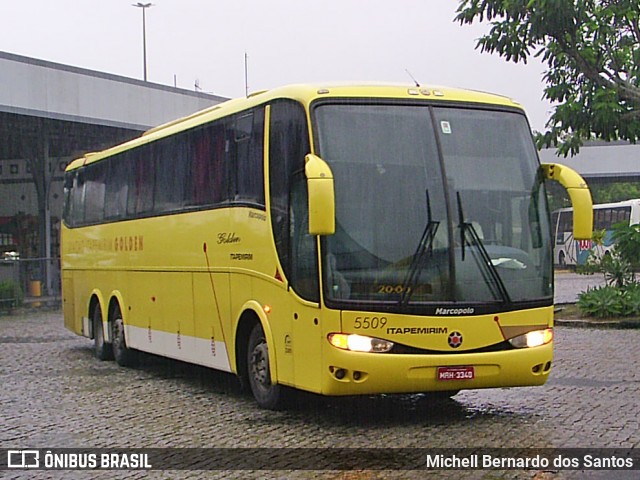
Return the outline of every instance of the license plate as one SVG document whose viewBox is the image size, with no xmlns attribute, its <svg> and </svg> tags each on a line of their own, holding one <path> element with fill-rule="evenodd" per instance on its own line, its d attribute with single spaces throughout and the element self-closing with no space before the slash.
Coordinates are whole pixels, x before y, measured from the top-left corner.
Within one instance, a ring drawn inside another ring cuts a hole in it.
<svg viewBox="0 0 640 480">
<path fill-rule="evenodd" d="M 475 378 L 475 370 L 473 366 L 459 366 L 455 367 L 437 367 L 437 380 L 441 381 L 460 380 L 471 380 Z"/>
</svg>

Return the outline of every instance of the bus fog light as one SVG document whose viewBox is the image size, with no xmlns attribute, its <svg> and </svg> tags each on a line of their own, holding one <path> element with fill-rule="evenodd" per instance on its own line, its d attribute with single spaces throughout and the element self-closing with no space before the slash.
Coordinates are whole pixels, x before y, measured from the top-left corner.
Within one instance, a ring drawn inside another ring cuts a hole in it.
<svg viewBox="0 0 640 480">
<path fill-rule="evenodd" d="M 345 350 L 361 352 L 382 353 L 390 351 L 394 344 L 391 341 L 354 334 L 333 333 L 328 335 L 328 340 L 332 346 Z"/>
<path fill-rule="evenodd" d="M 532 331 L 522 335 L 509 339 L 511 345 L 517 348 L 528 348 L 540 346 L 550 343 L 553 339 L 553 329 L 549 328 L 548 329 Z"/>
</svg>

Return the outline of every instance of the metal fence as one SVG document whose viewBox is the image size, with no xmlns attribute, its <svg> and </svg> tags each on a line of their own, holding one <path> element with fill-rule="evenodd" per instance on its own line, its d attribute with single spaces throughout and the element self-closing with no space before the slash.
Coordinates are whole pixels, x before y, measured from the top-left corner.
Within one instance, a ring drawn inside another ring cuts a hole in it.
<svg viewBox="0 0 640 480">
<path fill-rule="evenodd" d="M 60 258 L 5 258 L 0 260 L 0 309 L 9 310 L 27 303 L 34 306 L 47 305 L 55 306 L 61 303 L 61 287 Z"/>
</svg>

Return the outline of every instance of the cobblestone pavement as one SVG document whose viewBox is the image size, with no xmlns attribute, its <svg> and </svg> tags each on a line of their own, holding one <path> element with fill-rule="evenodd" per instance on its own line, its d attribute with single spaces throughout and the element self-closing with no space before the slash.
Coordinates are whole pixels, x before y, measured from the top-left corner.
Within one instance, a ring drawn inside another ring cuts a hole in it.
<svg viewBox="0 0 640 480">
<path fill-rule="evenodd" d="M 557 304 L 574 303 L 577 301 L 579 293 L 587 290 L 588 288 L 600 286 L 605 284 L 604 278 L 602 274 L 584 275 L 578 274 L 571 271 L 566 270 L 562 271 L 556 271 L 555 276 L 555 289 L 554 302 Z"/>
<path fill-rule="evenodd" d="M 113 362 L 100 362 L 92 356 L 92 342 L 64 330 L 61 312 L 29 312 L 0 318 L 0 448 L 142 447 L 439 447 L 588 448 L 611 447 L 640 448 L 640 421 L 637 414 L 640 395 L 640 372 L 636 365 L 640 355 L 640 330 L 608 330 L 556 328 L 556 362 L 549 382 L 544 387 L 463 391 L 449 402 L 435 403 L 423 396 L 381 396 L 357 399 L 328 399 L 302 393 L 288 412 L 261 411 L 249 396 L 240 393 L 233 376 L 150 356 L 134 369 L 121 368 Z M 404 471 L 265 471 L 69 472 L 0 472 L 8 478 L 303 478 L 356 479 L 417 478 L 527 478 L 531 479 L 584 478 L 584 472 L 550 471 L 468 471 L 456 472 Z M 629 472 L 589 472 L 587 478 L 634 478 Z"/>
</svg>

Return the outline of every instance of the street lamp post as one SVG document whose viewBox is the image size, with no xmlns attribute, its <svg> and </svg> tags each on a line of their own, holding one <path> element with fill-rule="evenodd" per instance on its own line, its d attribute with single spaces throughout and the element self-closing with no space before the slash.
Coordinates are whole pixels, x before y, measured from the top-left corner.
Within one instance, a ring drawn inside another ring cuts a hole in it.
<svg viewBox="0 0 640 480">
<path fill-rule="evenodd" d="M 143 32 L 143 76 L 145 83 L 147 80 L 147 66 L 146 43 L 146 9 L 154 5 L 151 3 L 145 3 L 137 2 L 136 4 L 132 4 L 132 6 L 137 7 L 142 9 L 142 16 L 143 24 L 142 28 Z"/>
</svg>

